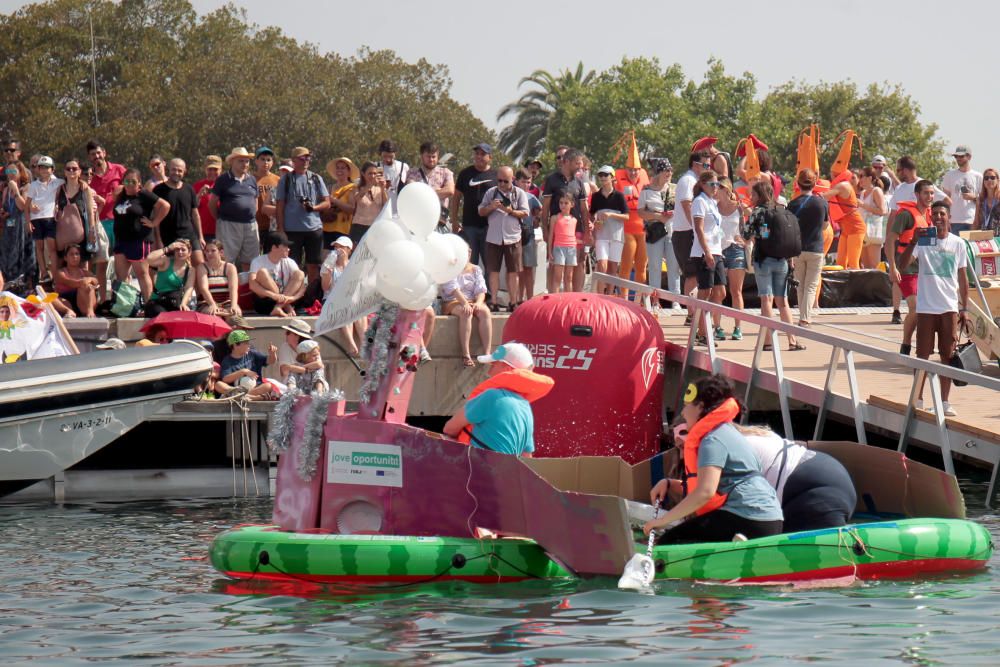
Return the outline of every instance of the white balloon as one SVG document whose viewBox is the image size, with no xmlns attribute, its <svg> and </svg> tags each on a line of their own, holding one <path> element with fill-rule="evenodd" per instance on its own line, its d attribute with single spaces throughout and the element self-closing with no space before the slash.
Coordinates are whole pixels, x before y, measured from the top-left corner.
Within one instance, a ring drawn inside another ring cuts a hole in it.
<svg viewBox="0 0 1000 667">
<path fill-rule="evenodd" d="M 380 216 L 371 226 L 362 239 L 372 254 L 376 257 L 380 257 L 383 249 L 392 243 L 409 239 L 409 232 L 396 221 L 391 218 Z"/>
<path fill-rule="evenodd" d="M 421 270 L 407 285 L 401 285 L 388 281 L 380 274 L 376 278 L 376 288 L 383 297 L 398 304 L 402 307 L 413 310 L 419 310 L 425 308 L 432 303 L 437 294 L 437 287 L 426 273 Z"/>
<path fill-rule="evenodd" d="M 447 236 L 455 235 L 431 234 L 422 245 L 425 255 L 425 261 L 424 268 L 435 282 L 440 283 L 446 282 L 452 278 L 455 265 L 459 264 L 464 268 L 466 255 L 458 256 L 455 244 L 447 240 Z"/>
<path fill-rule="evenodd" d="M 430 186 L 424 183 L 415 182 L 406 185 L 398 195 L 397 204 L 398 215 L 403 224 L 417 237 L 423 239 L 433 232 L 440 218 L 441 206 L 438 196 Z"/>
<path fill-rule="evenodd" d="M 405 303 L 401 304 L 404 308 L 417 311 L 425 309 L 432 304 L 437 297 L 438 289 L 436 285 L 430 285 L 424 293 L 410 300 Z"/>
<path fill-rule="evenodd" d="M 400 240 L 389 244 L 383 248 L 377 257 L 376 271 L 381 279 L 396 285 L 408 287 L 417 276 L 423 272 L 424 260 L 424 251 L 416 242 L 408 240 Z"/>
<path fill-rule="evenodd" d="M 451 249 L 449 254 L 453 254 L 459 260 L 448 267 L 447 271 L 438 275 L 437 278 L 444 278 L 439 282 L 446 282 L 458 276 L 464 269 L 468 261 L 469 255 L 469 246 L 463 238 L 455 234 L 440 235 Z"/>
</svg>

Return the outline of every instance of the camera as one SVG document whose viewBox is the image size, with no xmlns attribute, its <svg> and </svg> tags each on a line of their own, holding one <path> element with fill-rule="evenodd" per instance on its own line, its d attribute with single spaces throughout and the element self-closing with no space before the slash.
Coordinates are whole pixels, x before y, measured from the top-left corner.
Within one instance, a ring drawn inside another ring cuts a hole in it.
<svg viewBox="0 0 1000 667">
<path fill-rule="evenodd" d="M 503 206 L 507 207 L 511 207 L 511 201 L 510 197 L 509 197 L 498 191 L 497 191 L 496 195 L 496 199 L 499 199 L 503 205 Z"/>
<path fill-rule="evenodd" d="M 300 196 L 299 200 L 302 207 L 305 211 L 309 212 L 313 211 L 313 204 L 310 198 L 305 196 Z"/>
</svg>

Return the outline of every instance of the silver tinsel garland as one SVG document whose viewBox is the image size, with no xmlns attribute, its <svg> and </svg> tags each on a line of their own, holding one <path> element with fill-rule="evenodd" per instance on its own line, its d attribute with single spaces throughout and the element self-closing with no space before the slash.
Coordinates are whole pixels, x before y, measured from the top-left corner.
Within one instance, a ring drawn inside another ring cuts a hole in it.
<svg viewBox="0 0 1000 667">
<path fill-rule="evenodd" d="M 358 393 L 362 403 L 367 404 L 383 379 L 388 372 L 390 359 L 390 343 L 399 311 L 399 305 L 385 300 L 380 307 L 373 322 L 369 328 L 363 350 L 363 355 L 368 361 L 365 379 Z"/>
<path fill-rule="evenodd" d="M 291 390 L 284 393 L 279 399 L 272 416 L 269 432 L 266 440 L 268 445 L 273 452 L 280 453 L 288 449 L 291 439 L 293 424 L 292 418 L 295 401 L 302 394 L 297 390 Z"/>
<path fill-rule="evenodd" d="M 312 395 L 311 402 L 303 433 L 303 438 L 296 463 L 297 470 L 301 479 L 308 481 L 312 479 L 316 472 L 319 455 L 322 450 L 324 427 L 328 414 L 328 409 L 331 402 L 344 399 L 344 393 L 338 389 L 324 394 Z"/>
</svg>

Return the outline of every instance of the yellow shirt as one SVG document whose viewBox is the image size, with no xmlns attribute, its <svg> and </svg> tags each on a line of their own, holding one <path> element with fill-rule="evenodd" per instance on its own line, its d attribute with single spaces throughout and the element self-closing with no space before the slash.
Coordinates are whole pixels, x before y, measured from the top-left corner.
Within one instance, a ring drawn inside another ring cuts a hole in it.
<svg viewBox="0 0 1000 667">
<path fill-rule="evenodd" d="M 353 217 L 353 212 L 338 210 L 336 216 L 333 221 L 323 223 L 323 232 L 335 232 L 345 234 L 349 233 Z M 349 183 L 331 192 L 331 197 L 344 203 L 349 203 L 350 194 L 356 187 L 356 183 Z"/>
</svg>

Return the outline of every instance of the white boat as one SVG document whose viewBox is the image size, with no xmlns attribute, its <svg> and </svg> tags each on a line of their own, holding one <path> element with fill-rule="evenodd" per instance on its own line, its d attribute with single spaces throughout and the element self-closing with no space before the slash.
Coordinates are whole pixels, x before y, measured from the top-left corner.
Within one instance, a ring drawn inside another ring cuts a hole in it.
<svg viewBox="0 0 1000 667">
<path fill-rule="evenodd" d="M 184 399 L 211 372 L 212 360 L 203 347 L 191 341 L 180 341 L 166 345 L 99 351 L 71 356 L 0 365 L 0 497 L 57 474 L 93 454 L 168 405 Z"/>
</svg>

